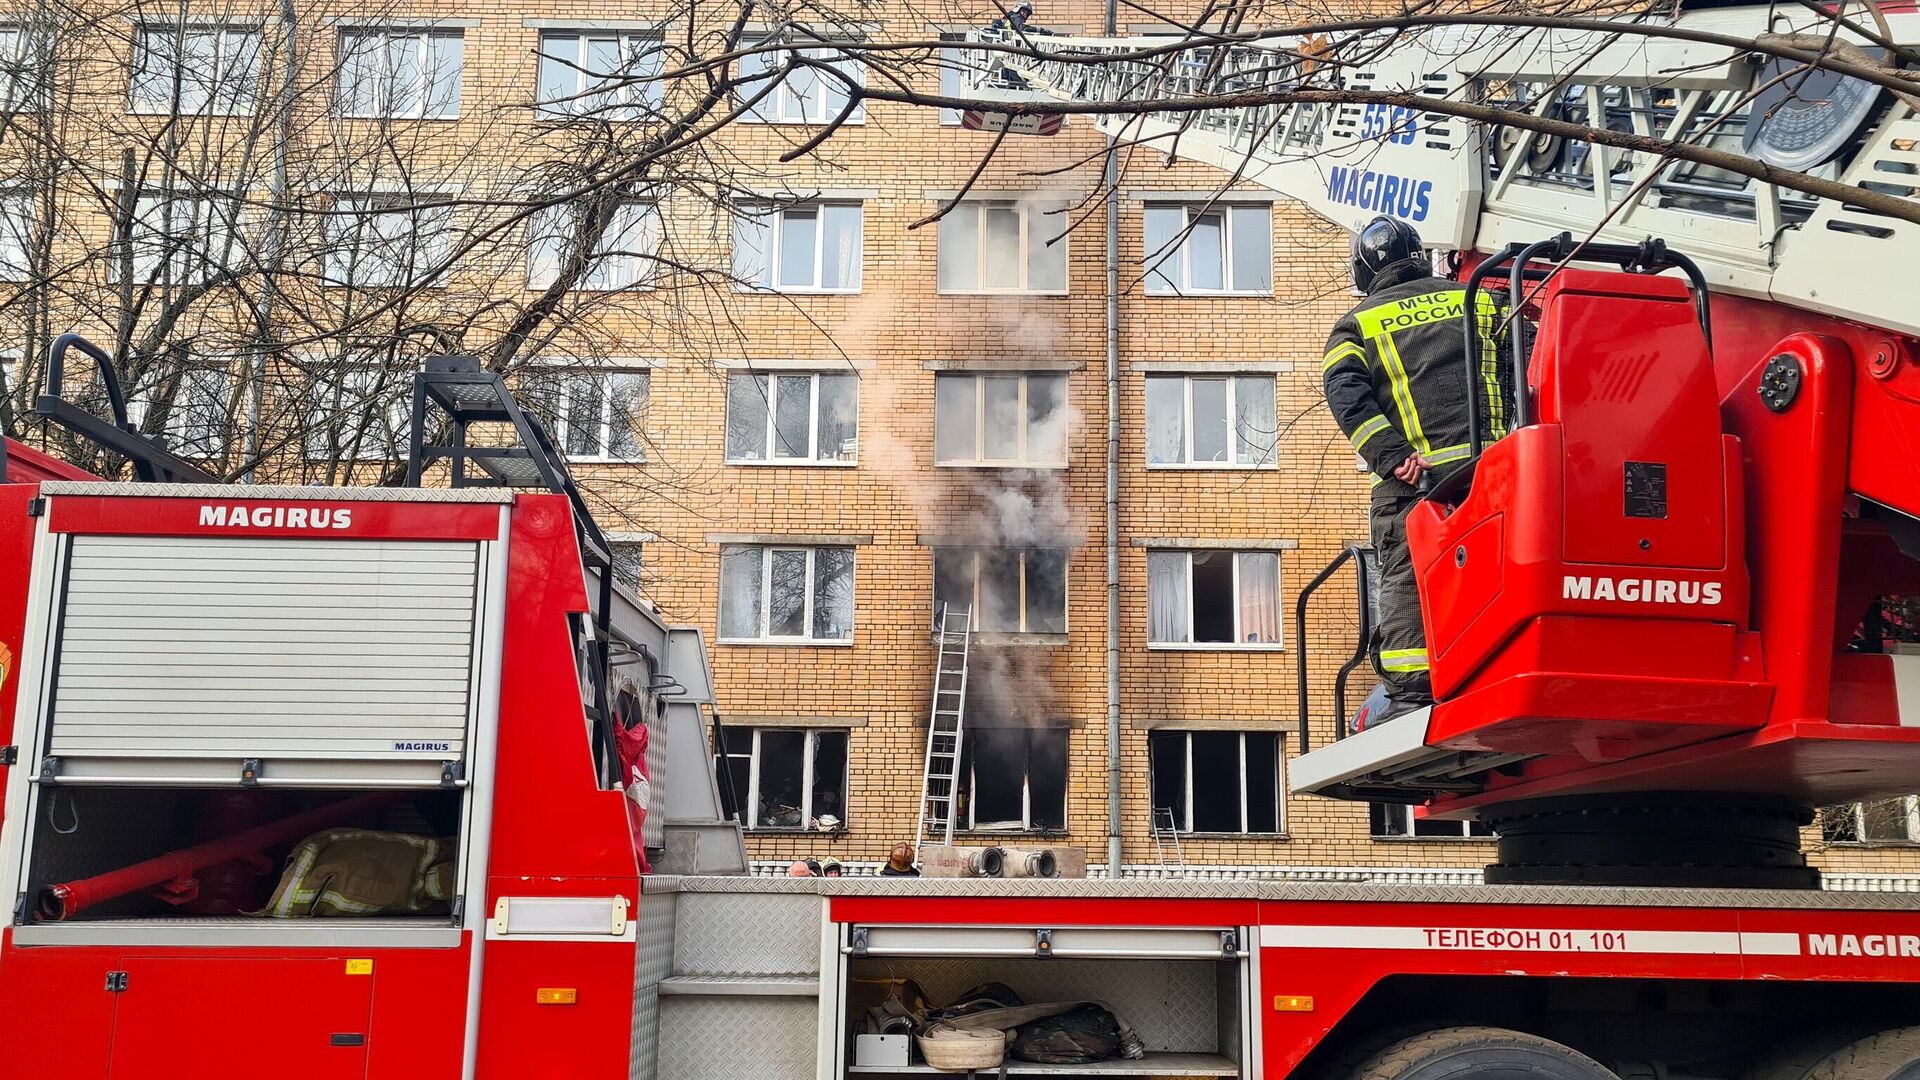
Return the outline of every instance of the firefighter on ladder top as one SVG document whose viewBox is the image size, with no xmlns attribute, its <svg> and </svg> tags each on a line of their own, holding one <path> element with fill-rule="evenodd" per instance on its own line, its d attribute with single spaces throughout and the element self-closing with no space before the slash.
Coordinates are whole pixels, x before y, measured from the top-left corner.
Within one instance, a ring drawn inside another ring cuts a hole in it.
<svg viewBox="0 0 1920 1080">
<path fill-rule="evenodd" d="M 1335 419 L 1373 475 L 1369 527 L 1379 569 L 1378 618 L 1368 650 L 1388 696 L 1385 709 L 1377 709 L 1377 693 L 1364 708 L 1357 727 L 1372 726 L 1433 703 L 1428 660 L 1414 570 L 1407 547 L 1406 518 L 1426 488 L 1461 467 L 1469 457 L 1470 394 L 1481 395 L 1485 443 L 1505 436 L 1509 412 L 1505 382 L 1498 369 L 1497 309 L 1490 297 L 1480 296 L 1482 358 L 1479 385 L 1468 386 L 1464 370 L 1464 289 L 1456 281 L 1434 275 L 1419 234 L 1406 222 L 1382 214 L 1363 225 L 1351 240 L 1353 282 L 1367 298 L 1335 324 L 1323 358 L 1324 394 Z"/>
<path fill-rule="evenodd" d="M 1021 115 L 981 108 L 963 110 L 960 125 L 967 130 L 997 131 L 1008 128 L 1010 134 L 1050 136 L 1058 133 L 1064 125 L 1064 114 Z M 984 27 L 984 38 L 1016 45 L 1027 44 L 1030 37 L 1051 36 L 1052 32 L 1031 23 L 1034 7 L 1028 0 L 1021 0 Z M 1009 101 L 1036 102 L 1047 100 L 1024 76 L 1002 61 L 991 73 L 990 81 L 977 88 Z"/>
</svg>

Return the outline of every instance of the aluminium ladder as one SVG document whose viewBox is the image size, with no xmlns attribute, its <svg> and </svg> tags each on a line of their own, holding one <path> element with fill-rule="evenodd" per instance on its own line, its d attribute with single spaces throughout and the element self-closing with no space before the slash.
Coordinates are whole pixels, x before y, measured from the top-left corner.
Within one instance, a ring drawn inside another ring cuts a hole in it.
<svg viewBox="0 0 1920 1080">
<path fill-rule="evenodd" d="M 1178 874 L 1184 876 L 1186 868 L 1180 842 L 1178 826 L 1171 807 L 1157 806 L 1151 808 L 1150 824 L 1161 876 L 1166 876 L 1169 868 L 1166 856 L 1167 844 L 1171 844 Z"/>
<path fill-rule="evenodd" d="M 951 844 L 954 828 L 967 682 L 971 618 L 971 608 L 942 605 L 937 646 L 935 676 L 923 774 L 923 784 L 916 838 L 916 863 L 922 846 L 929 843 Z"/>
</svg>

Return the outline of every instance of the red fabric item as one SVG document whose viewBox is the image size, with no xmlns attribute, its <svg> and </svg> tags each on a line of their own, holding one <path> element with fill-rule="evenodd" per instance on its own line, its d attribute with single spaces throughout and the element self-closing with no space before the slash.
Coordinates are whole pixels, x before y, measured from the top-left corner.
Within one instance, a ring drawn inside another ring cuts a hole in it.
<svg viewBox="0 0 1920 1080">
<path fill-rule="evenodd" d="M 645 849 L 643 827 L 648 810 L 650 784 L 646 759 L 649 734 L 646 723 L 637 723 L 623 729 L 616 725 L 615 748 L 619 759 L 627 812 L 639 871 L 644 874 L 651 872 Z"/>
</svg>

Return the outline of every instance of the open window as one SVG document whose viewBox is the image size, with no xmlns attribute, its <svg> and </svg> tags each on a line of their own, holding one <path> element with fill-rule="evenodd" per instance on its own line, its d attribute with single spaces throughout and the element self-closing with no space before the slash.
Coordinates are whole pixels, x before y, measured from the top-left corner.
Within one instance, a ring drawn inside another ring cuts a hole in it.
<svg viewBox="0 0 1920 1080">
<path fill-rule="evenodd" d="M 963 743 L 958 820 L 963 829 L 984 832 L 1065 831 L 1066 825 L 1067 760 L 1070 730 L 1063 726 L 970 726 Z"/>
<path fill-rule="evenodd" d="M 1176 828 L 1183 832 L 1229 834 L 1278 834 L 1283 828 L 1282 741 L 1278 731 L 1154 731 L 1149 738 L 1151 783 L 1154 811 L 1169 810 Z"/>
<path fill-rule="evenodd" d="M 975 548 L 943 547 L 934 552 L 934 616 L 937 624 L 943 608 L 968 608 L 973 614 L 972 627 L 977 633 L 1064 635 L 1067 631 L 1067 551 L 1055 548 Z"/>
<path fill-rule="evenodd" d="M 782 728 L 749 728 L 730 726 L 726 731 L 724 752 L 719 756 L 718 767 L 731 773 L 732 784 L 721 790 L 737 793 L 745 805 L 724 807 L 729 816 L 737 816 L 745 828 L 759 830 L 831 830 L 844 827 L 846 820 L 849 731 Z"/>
<path fill-rule="evenodd" d="M 1156 647 L 1199 646 L 1249 648 L 1276 648 L 1282 643 L 1278 552 L 1263 551 L 1195 550 L 1155 550 L 1148 553 L 1149 601 L 1149 643 Z"/>
</svg>

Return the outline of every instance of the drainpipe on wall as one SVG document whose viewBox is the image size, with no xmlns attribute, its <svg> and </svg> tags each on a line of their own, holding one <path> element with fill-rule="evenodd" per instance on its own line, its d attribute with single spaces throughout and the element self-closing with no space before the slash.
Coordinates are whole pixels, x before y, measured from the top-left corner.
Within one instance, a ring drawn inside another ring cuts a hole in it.
<svg viewBox="0 0 1920 1080">
<path fill-rule="evenodd" d="M 245 449 L 246 468 L 241 475 L 242 482 L 253 483 L 260 444 L 260 431 L 267 374 L 267 345 L 272 338 L 275 294 L 280 287 L 280 273 L 284 268 L 290 233 L 287 205 L 290 144 L 294 133 L 293 110 L 296 92 L 298 12 L 293 0 L 280 0 L 281 63 L 276 130 L 269 199 L 271 205 L 268 272 L 264 274 L 259 316 L 260 345 L 250 369 Z"/>
<path fill-rule="evenodd" d="M 1118 515 L 1119 489 L 1119 377 L 1118 164 L 1116 139 L 1109 136 L 1105 165 L 1105 180 L 1107 191 L 1105 252 L 1106 286 L 1105 334 L 1106 353 L 1106 448 L 1105 515 L 1107 617 L 1106 634 L 1108 801 L 1107 857 L 1108 877 L 1119 879 L 1122 866 L 1122 791 L 1120 677 L 1120 605 Z M 1117 0 L 1106 0 L 1105 33 L 1109 38 L 1117 36 Z"/>
</svg>

